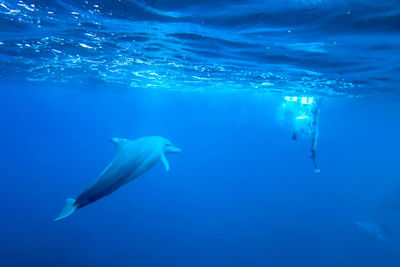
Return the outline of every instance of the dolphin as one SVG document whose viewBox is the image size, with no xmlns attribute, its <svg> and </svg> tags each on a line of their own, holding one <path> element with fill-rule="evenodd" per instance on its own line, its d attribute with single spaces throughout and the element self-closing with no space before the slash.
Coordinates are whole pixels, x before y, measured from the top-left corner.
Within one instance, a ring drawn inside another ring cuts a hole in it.
<svg viewBox="0 0 400 267">
<path fill-rule="evenodd" d="M 167 154 L 180 152 L 182 150 L 174 146 L 168 139 L 158 136 L 150 136 L 132 140 L 117 138 L 112 138 L 110 141 L 117 147 L 117 153 L 113 160 L 93 183 L 75 199 L 70 198 L 66 200 L 66 204 L 58 217 L 53 220 L 57 221 L 67 217 L 75 211 L 112 193 L 119 188 L 145 172 L 152 168 L 160 159 L 168 172 L 170 167 L 165 155 Z"/>
<path fill-rule="evenodd" d="M 362 230 L 367 233 L 371 234 L 375 236 L 379 239 L 382 240 L 386 240 L 384 232 L 384 226 L 373 222 L 356 222 L 355 224 Z"/>
</svg>

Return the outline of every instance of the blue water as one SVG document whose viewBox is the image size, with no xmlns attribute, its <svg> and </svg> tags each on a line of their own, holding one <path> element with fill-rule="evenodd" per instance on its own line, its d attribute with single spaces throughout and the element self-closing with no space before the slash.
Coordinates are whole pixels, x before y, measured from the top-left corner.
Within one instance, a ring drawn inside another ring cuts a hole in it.
<svg viewBox="0 0 400 267">
<path fill-rule="evenodd" d="M 400 140 L 399 108 L 400 64 L 400 1 L 259 0 L 213 1 L 116 0 L 98 1 L 63 0 L 10 1 L 0 0 L 0 266 L 307 266 L 400 266 Z M 114 137 L 133 139 L 157 134 L 170 139 L 183 152 L 167 156 L 171 169 L 167 172 L 161 163 L 107 197 L 80 209 L 64 220 L 54 221 L 68 198 L 75 198 L 92 183 L 114 157 L 117 149 L 108 141 Z M 311 144 L 317 128 L 319 134 L 315 159 L 321 172 L 316 174 L 310 155 Z M 319 110 L 317 121 L 310 110 Z M 291 137 L 298 132 L 297 141 Z"/>
</svg>

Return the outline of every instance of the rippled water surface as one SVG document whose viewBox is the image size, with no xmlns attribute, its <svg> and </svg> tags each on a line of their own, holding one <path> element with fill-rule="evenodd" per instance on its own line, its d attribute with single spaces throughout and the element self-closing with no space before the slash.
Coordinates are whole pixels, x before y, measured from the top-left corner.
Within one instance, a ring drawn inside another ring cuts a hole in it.
<svg viewBox="0 0 400 267">
<path fill-rule="evenodd" d="M 119 0 L 94 1 L 90 0 L 55 0 L 8 1 L 0 0 L 0 78 L 9 80 L 48 81 L 56 83 L 94 83 L 117 84 L 127 87 L 151 88 L 155 87 L 174 90 L 247 90 L 253 92 L 274 92 L 307 93 L 338 96 L 358 96 L 373 92 L 398 90 L 400 73 L 400 5 L 398 1 L 289 0 L 277 1 L 248 0 L 240 1 L 200 1 L 196 0 L 180 1 L 153 0 L 149 1 Z"/>
</svg>

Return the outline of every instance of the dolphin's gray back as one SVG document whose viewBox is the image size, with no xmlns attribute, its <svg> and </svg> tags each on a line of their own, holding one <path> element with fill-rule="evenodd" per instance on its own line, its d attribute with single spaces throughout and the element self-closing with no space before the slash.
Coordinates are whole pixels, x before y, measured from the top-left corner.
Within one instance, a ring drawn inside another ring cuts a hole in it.
<svg viewBox="0 0 400 267">
<path fill-rule="evenodd" d="M 120 147 L 118 147 L 118 151 L 115 157 L 112 161 L 93 184 L 78 196 L 74 205 L 78 208 L 83 207 L 110 194 L 126 183 L 139 176 L 155 165 L 160 158 L 162 152 L 156 145 L 152 143 L 152 140 L 140 139 L 132 141 L 128 141 Z"/>
</svg>

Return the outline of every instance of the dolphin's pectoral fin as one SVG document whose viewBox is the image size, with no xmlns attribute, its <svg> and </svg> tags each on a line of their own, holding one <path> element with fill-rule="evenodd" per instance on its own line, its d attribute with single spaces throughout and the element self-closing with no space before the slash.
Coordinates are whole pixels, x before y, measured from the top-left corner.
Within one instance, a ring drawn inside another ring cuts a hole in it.
<svg viewBox="0 0 400 267">
<path fill-rule="evenodd" d="M 53 220 L 57 221 L 60 220 L 70 215 L 76 210 L 76 206 L 74 206 L 75 202 L 75 199 L 68 199 L 66 200 L 66 204 L 65 206 L 58 217 Z"/>
<path fill-rule="evenodd" d="M 164 165 L 166 169 L 166 171 L 169 171 L 170 167 L 168 162 L 165 156 L 165 154 L 162 154 L 161 159 L 161 160 Z"/>
<path fill-rule="evenodd" d="M 116 147 L 120 147 L 120 146 L 125 144 L 125 143 L 129 141 L 127 139 L 119 138 L 115 138 L 117 137 L 110 139 L 110 143 L 111 141 Z"/>
</svg>

